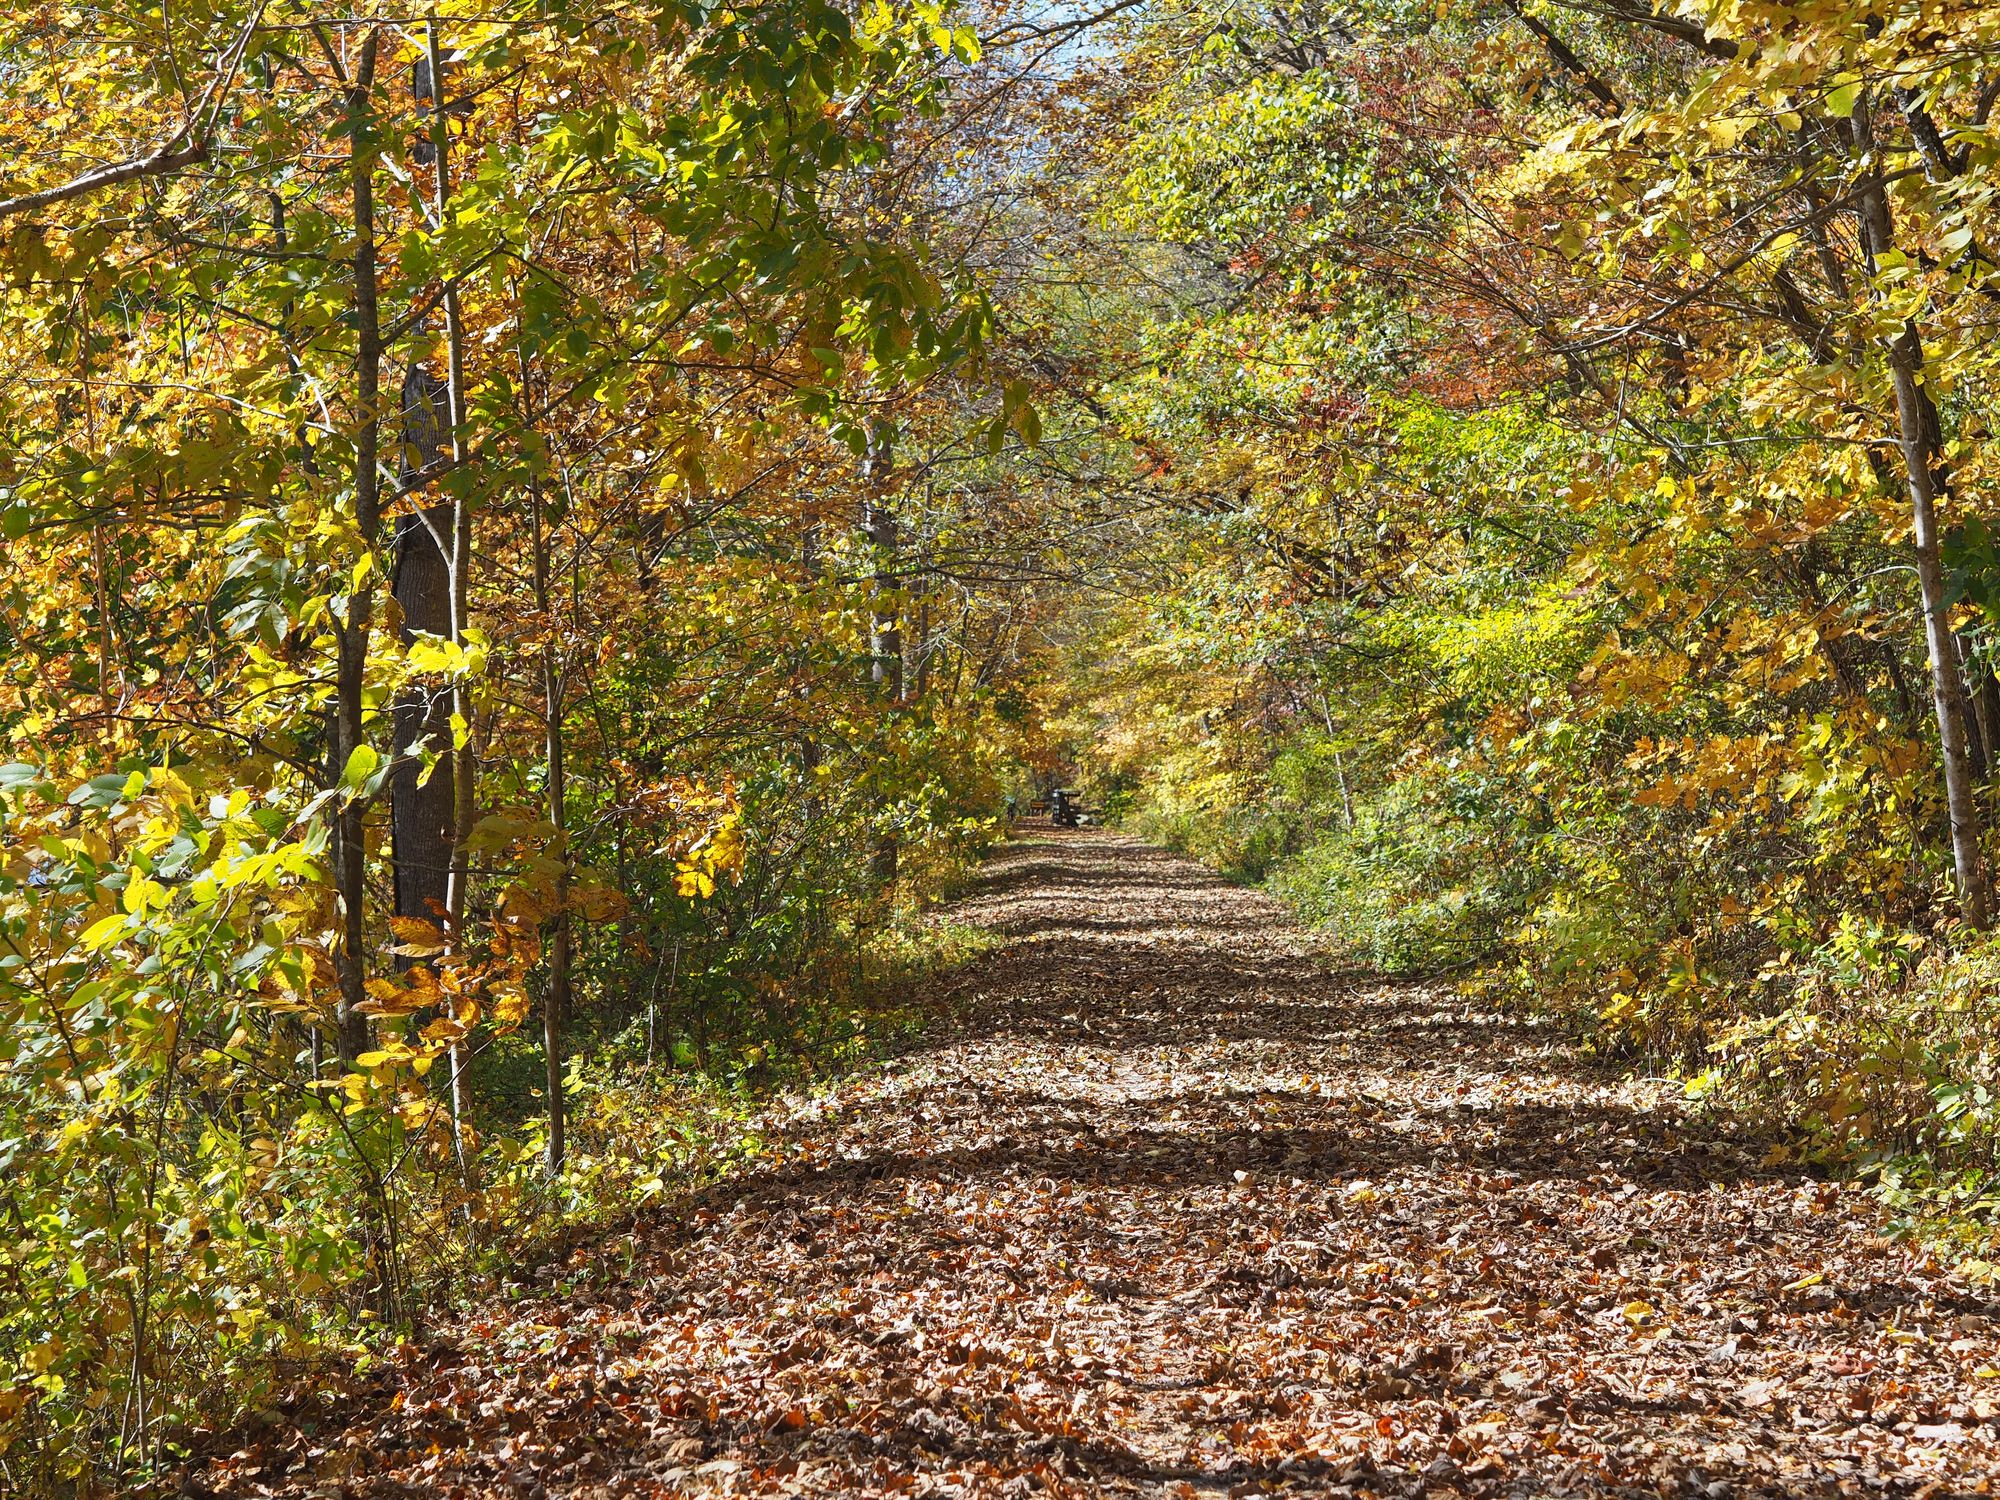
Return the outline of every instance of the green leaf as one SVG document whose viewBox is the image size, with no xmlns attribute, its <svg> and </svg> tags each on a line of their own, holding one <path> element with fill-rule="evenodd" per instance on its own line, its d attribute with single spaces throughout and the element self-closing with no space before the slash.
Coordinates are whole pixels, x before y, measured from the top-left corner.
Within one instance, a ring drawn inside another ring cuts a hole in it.
<svg viewBox="0 0 2000 1500">
<path fill-rule="evenodd" d="M 384 774 L 382 756 L 371 746 L 365 744 L 356 747 L 349 756 L 341 775 L 341 787 L 352 797 L 358 798 L 372 795 L 380 787 Z"/>
<path fill-rule="evenodd" d="M 129 777 L 118 773 L 107 773 L 92 778 L 72 791 L 67 800 L 72 805 L 99 809 L 112 807 L 123 800 Z"/>
</svg>

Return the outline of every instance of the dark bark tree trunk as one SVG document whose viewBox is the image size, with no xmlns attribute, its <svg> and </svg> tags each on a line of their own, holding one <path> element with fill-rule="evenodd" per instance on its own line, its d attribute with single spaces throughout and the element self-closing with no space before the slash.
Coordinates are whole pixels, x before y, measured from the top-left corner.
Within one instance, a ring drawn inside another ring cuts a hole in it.
<svg viewBox="0 0 2000 1500">
<path fill-rule="evenodd" d="M 454 844 L 454 784 L 449 694 L 412 688 L 399 699 L 394 710 L 397 762 L 391 780 L 395 910 L 398 915 L 444 924 Z M 450 571 L 440 539 L 451 536 L 451 507 L 434 506 L 402 517 L 396 528 L 392 588 L 400 610 L 403 641 L 408 644 L 420 633 L 446 638 L 451 632 Z M 405 479 L 438 462 L 446 416 L 445 384 L 422 367 L 412 364 L 401 389 Z M 416 753 L 421 749 L 435 757 L 427 779 Z"/>
<path fill-rule="evenodd" d="M 1956 639 L 1962 680 L 1970 712 L 1967 722 L 1969 751 L 1974 777 L 1983 783 L 1992 775 L 1995 742 L 1995 725 L 1988 695 L 1981 690 L 1980 680 L 1982 676 L 1990 677 L 1980 671 L 1977 659 L 1963 637 Z"/>
<path fill-rule="evenodd" d="M 451 525 L 447 556 L 450 639 L 462 648 L 469 623 L 469 595 L 472 549 L 472 509 L 461 471 L 466 458 L 463 332 L 456 283 L 447 279 L 442 299 L 446 335 L 445 440 L 451 458 L 450 484 L 458 486 L 456 500 L 450 507 Z M 445 907 L 452 944 L 462 943 L 471 875 L 468 842 L 476 816 L 477 751 L 473 730 L 474 710 L 469 686 L 462 673 L 454 681 L 451 710 L 463 728 L 464 743 L 455 749 L 451 827 L 454 841 L 446 882 Z M 447 97 L 447 73 L 436 11 L 427 20 L 424 85 L 428 90 L 431 108 L 430 137 L 436 224 L 441 231 L 452 222 L 450 162 L 450 120 L 453 108 Z M 451 1106 L 455 1128 L 463 1119 L 465 1107 L 465 1048 L 454 1042 L 449 1053 Z"/>
<path fill-rule="evenodd" d="M 816 823 L 821 813 L 822 803 L 818 790 L 818 771 L 823 759 L 823 751 L 819 740 L 808 723 L 799 739 L 801 771 L 804 781 L 807 817 Z M 815 515 L 806 525 L 801 541 L 801 570 L 807 586 L 815 585 L 821 581 L 821 520 Z"/>
<path fill-rule="evenodd" d="M 544 638 L 541 654 L 545 725 L 546 808 L 548 821 L 555 830 L 552 851 L 559 862 L 555 885 L 554 911 L 547 953 L 547 986 L 542 1009 L 548 1124 L 545 1164 L 551 1178 L 562 1172 L 566 1153 L 566 1104 L 563 1088 L 563 1030 L 571 1009 L 572 920 L 569 908 L 571 855 L 567 839 L 564 715 L 566 694 L 561 643 L 552 609 L 551 552 L 544 499 L 539 479 L 529 479 L 533 587 Z M 520 373 L 529 426 L 534 427 L 532 375 L 523 352 Z"/>
<path fill-rule="evenodd" d="M 363 42 L 346 101 L 350 147 L 349 184 L 354 223 L 352 267 L 355 327 L 357 331 L 354 470 L 355 520 L 364 547 L 373 547 L 380 524 L 379 460 L 381 337 L 376 283 L 377 257 L 373 180 L 378 150 L 372 100 L 379 32 L 371 30 Z M 347 793 L 336 815 L 336 884 L 342 908 L 341 945 L 338 961 L 337 1041 L 342 1057 L 349 1061 L 368 1049 L 368 1021 L 360 1007 L 366 999 L 366 798 Z M 364 743 L 364 677 L 372 620 L 372 588 L 366 579 L 350 593 L 336 627 L 335 774 L 344 771 Z"/>
<path fill-rule="evenodd" d="M 1975 712 L 1988 753 L 1988 777 L 1992 777 L 2000 767 L 2000 683 L 1989 668 L 1981 664 L 1976 673 L 1973 697 Z"/>
<path fill-rule="evenodd" d="M 563 1082 L 562 1029 L 571 1005 L 571 915 L 569 911 L 569 854 L 565 816 L 566 774 L 562 719 L 564 691 L 554 646 L 544 647 L 543 664 L 547 738 L 546 755 L 548 817 L 556 829 L 557 851 L 561 864 L 556 883 L 556 910 L 549 939 L 547 989 L 544 999 L 543 1018 L 548 1125 L 546 1165 L 551 1178 L 563 1170 L 566 1148 L 566 1110 Z"/>
</svg>

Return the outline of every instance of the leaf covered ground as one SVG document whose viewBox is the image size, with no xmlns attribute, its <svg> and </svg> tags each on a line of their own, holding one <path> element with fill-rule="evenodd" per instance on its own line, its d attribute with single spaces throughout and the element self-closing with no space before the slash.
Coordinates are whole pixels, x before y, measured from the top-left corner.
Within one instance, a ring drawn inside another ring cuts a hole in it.
<svg viewBox="0 0 2000 1500">
<path fill-rule="evenodd" d="M 773 1113 L 762 1164 L 618 1240 L 592 1245 L 461 1329 L 413 1344 L 371 1387 L 276 1414 L 194 1487 L 228 1495 L 668 1496 L 673 1495 L 1803 1495 L 1992 1493 L 2000 1466 L 2000 1303 L 1880 1232 L 1879 1211 L 1862 1192 L 1763 1165 L 1763 1146 L 1577 1059 L 1553 1029 L 1469 1010 L 1447 991 L 1333 972 L 1270 900 L 1117 834 L 1090 831 L 1012 844 L 957 914 L 1010 940 L 963 973 L 964 1024 L 882 1075 Z"/>
</svg>

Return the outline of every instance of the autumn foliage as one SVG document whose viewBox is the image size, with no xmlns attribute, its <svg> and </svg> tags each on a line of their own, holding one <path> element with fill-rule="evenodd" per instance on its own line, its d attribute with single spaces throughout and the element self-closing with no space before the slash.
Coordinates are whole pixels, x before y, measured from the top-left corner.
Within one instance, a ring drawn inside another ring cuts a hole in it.
<svg viewBox="0 0 2000 1500">
<path fill-rule="evenodd" d="M 1102 252 L 1144 269 L 1126 329 L 1059 307 L 1055 327 L 1119 368 L 1060 429 L 1113 473 L 1143 525 L 1144 590 L 1100 597 L 1039 691 L 1100 793 L 1150 831 L 1247 876 L 1272 880 L 1362 959 L 1562 1013 L 1607 1054 L 1686 1076 L 1697 1093 L 1765 1105 L 1796 1131 L 1790 1151 L 1867 1166 L 1905 1207 L 1991 1209 L 1999 1079 L 1984 1009 L 1991 978 L 1992 777 L 2000 756 L 1991 506 L 1994 268 L 1982 218 L 1994 171 L 1988 9 L 1472 5 L 1315 10 L 1160 7 L 1132 27 L 1105 93 L 1120 122 L 1075 190 L 1100 215 Z"/>
<path fill-rule="evenodd" d="M 771 1081 L 838 1069 L 921 1020 L 876 981 L 936 956 L 910 914 L 995 835 L 1006 802 L 1080 782 L 1094 810 L 1276 888 L 1362 962 L 1561 1019 L 1591 1048 L 1782 1124 L 1781 1151 L 1862 1168 L 1901 1205 L 1981 1244 L 2000 1135 L 1991 864 L 2000 742 L 1996 393 L 1992 6 L 1599 3 L 1121 4 L 1067 15 L 996 4 L 512 0 L 414 13 L 221 0 L 201 7 L 20 7 L 0 30 L 0 1318 L 0 1480 L 53 1493 L 159 1476 L 286 1371 L 371 1350 L 585 1220 L 630 1211 L 723 1169 L 720 1120 Z"/>
<path fill-rule="evenodd" d="M 977 360 L 990 317 L 976 287 L 931 271 L 897 220 L 896 137 L 920 132 L 975 43 L 936 13 L 787 2 L 725 13 L 668 5 L 316 12 L 266 4 L 17 11 L 1 31 L 0 523 L 5 533 L 0 795 L 0 1198 L 0 1453 L 8 1488 L 74 1488 L 170 1463 L 200 1422 L 251 1401 L 276 1370 L 410 1318 L 577 1214 L 621 1210 L 695 1168 L 708 1103 L 662 1101 L 799 1059 L 832 1066 L 870 1041 L 865 974 L 892 900 L 859 852 L 900 843 L 906 893 L 978 843 L 998 794 L 969 734 L 986 709 L 941 632 L 902 631 L 903 570 L 851 513 L 895 503 L 893 401 Z M 884 688 L 869 663 L 908 646 L 915 682 Z"/>
</svg>

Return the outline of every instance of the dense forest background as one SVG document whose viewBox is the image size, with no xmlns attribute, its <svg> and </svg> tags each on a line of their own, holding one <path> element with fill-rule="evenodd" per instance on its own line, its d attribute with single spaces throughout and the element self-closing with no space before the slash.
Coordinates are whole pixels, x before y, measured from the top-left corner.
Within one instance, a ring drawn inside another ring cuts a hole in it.
<svg viewBox="0 0 2000 1500">
<path fill-rule="evenodd" d="M 1359 962 L 1559 1015 L 1608 1055 L 1783 1125 L 1785 1150 L 1868 1170 L 1901 1208 L 1980 1248 L 1999 1139 L 1989 869 L 2000 741 L 1996 269 L 2000 8 L 1976 4 L 1114 2 L 1103 9 L 669 0 L 347 8 L 206 1 L 15 8 L 0 25 L 0 814 L 0 1484 L 78 1490 L 165 1464 L 288 1367 L 436 1312 L 573 1225 L 679 1192 L 755 1144 L 720 1128 L 761 1092 L 869 1059 L 924 1020 L 922 976 L 977 939 L 923 913 L 1003 830 L 1002 800 L 1073 782 L 1113 818 L 1287 895 Z"/>
</svg>

